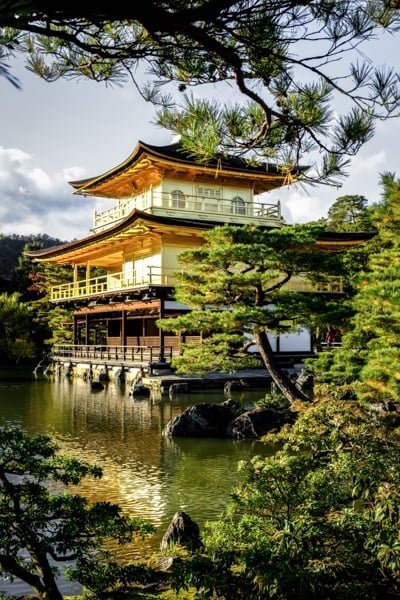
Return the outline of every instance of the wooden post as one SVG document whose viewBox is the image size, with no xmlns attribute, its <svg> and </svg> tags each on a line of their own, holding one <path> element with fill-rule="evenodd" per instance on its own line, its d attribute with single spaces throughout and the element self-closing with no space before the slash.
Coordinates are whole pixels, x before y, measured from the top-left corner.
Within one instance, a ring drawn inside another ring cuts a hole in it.
<svg viewBox="0 0 400 600">
<path fill-rule="evenodd" d="M 75 297 L 78 293 L 78 266 L 79 265 L 75 264 L 73 266 L 73 294 Z"/>
<path fill-rule="evenodd" d="M 90 275 L 90 266 L 89 261 L 86 265 L 86 281 L 85 283 L 86 293 L 90 293 L 89 287 Z"/>
<path fill-rule="evenodd" d="M 89 327 L 89 316 L 86 312 L 85 319 L 85 345 L 89 345 L 90 336 Z"/>
<path fill-rule="evenodd" d="M 164 331 L 160 328 L 159 329 L 159 344 L 160 348 L 159 359 L 160 362 L 165 362 L 165 352 L 164 341 L 165 335 Z M 159 304 L 159 317 L 160 319 L 164 318 L 164 299 L 160 297 Z"/>
<path fill-rule="evenodd" d="M 121 338 L 122 346 L 126 346 L 127 345 L 126 328 L 126 313 L 128 312 L 123 309 L 121 312 Z"/>
<path fill-rule="evenodd" d="M 74 314 L 73 317 L 73 330 L 72 341 L 73 345 L 77 345 L 78 344 L 77 325 L 77 315 Z"/>
</svg>

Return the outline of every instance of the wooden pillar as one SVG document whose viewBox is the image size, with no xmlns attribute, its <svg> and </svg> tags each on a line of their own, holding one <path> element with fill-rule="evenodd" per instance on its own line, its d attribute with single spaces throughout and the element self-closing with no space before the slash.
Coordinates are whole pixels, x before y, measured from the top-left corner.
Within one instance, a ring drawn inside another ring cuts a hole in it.
<svg viewBox="0 0 400 600">
<path fill-rule="evenodd" d="M 73 325 L 72 340 L 72 344 L 77 346 L 78 342 L 77 321 L 77 315 L 74 314 L 73 317 Z"/>
<path fill-rule="evenodd" d="M 164 331 L 160 328 L 159 329 L 159 344 L 160 348 L 159 361 L 161 362 L 165 362 L 165 350 L 164 341 L 165 335 Z M 160 319 L 164 318 L 164 299 L 160 297 L 159 304 L 159 317 Z"/>
<path fill-rule="evenodd" d="M 74 295 L 76 295 L 78 291 L 78 266 L 79 265 L 75 264 L 73 266 L 73 291 Z"/>
<path fill-rule="evenodd" d="M 126 317 L 127 311 L 123 310 L 121 312 L 121 340 L 122 346 L 126 346 L 127 345 L 126 326 Z"/>
<path fill-rule="evenodd" d="M 87 313 L 85 316 L 85 345 L 89 345 L 90 334 L 89 333 L 89 316 Z"/>
<path fill-rule="evenodd" d="M 90 286 L 89 282 L 91 273 L 90 272 L 90 266 L 89 261 L 86 265 L 86 282 L 85 280 L 86 293 L 90 293 L 89 286 Z"/>
</svg>

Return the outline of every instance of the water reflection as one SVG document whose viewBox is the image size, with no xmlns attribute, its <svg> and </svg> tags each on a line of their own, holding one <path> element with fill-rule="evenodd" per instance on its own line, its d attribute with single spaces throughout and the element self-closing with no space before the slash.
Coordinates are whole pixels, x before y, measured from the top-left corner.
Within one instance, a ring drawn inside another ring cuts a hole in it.
<svg viewBox="0 0 400 600">
<path fill-rule="evenodd" d="M 187 405 L 200 402 L 220 402 L 224 400 L 223 393 L 208 392 L 179 396 L 171 402 L 168 398 L 157 402 L 146 399 L 132 399 L 127 390 L 110 383 L 104 391 L 93 393 L 85 381 L 63 379 L 54 382 L 40 381 L 0 381 L 0 416 L 3 420 L 20 423 L 31 432 L 46 432 L 52 434 L 63 452 L 103 468 L 104 475 L 101 480 L 86 479 L 78 489 L 91 501 L 106 500 L 118 503 L 128 515 L 146 518 L 158 528 L 155 536 L 143 545 L 135 545 L 123 556 L 127 558 L 155 549 L 176 510 L 186 510 L 201 527 L 206 521 L 215 519 L 225 506 L 231 489 L 239 482 L 237 463 L 257 453 L 265 454 L 269 451 L 262 443 L 212 439 L 169 439 L 162 436 L 162 429 L 172 417 L 182 412 Z M 246 402 L 262 397 L 263 392 L 249 392 L 241 399 Z"/>
</svg>

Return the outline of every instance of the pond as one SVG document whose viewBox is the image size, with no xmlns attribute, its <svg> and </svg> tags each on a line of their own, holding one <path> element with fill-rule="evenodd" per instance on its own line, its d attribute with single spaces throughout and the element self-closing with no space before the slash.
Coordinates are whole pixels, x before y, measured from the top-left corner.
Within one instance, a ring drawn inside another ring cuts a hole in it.
<svg viewBox="0 0 400 600">
<path fill-rule="evenodd" d="M 185 510 L 202 528 L 207 521 L 216 520 L 229 499 L 230 490 L 239 482 L 238 461 L 246 460 L 255 454 L 268 454 L 268 448 L 258 441 L 236 441 L 220 439 L 169 439 L 162 435 L 163 428 L 170 419 L 184 410 L 188 405 L 201 402 L 221 402 L 225 399 L 222 392 L 207 391 L 181 395 L 170 401 L 168 397 L 155 401 L 147 398 L 133 399 L 129 394 L 130 388 L 110 383 L 100 392 L 92 392 L 89 384 L 80 379 L 34 380 L 29 372 L 4 370 L 0 371 L 0 422 L 19 423 L 31 433 L 49 433 L 54 437 L 62 452 L 103 467 L 104 475 L 101 480 L 86 480 L 78 489 L 91 501 L 106 500 L 119 504 L 128 515 L 146 518 L 157 528 L 157 533 L 143 544 L 125 548 L 122 559 L 127 560 L 146 554 L 158 548 L 162 537 L 172 517 L 177 510 Z M 244 403 L 253 402 L 263 397 L 265 390 L 242 393 L 236 392 L 234 398 Z M 14 594 L 26 592 L 24 584 L 16 581 L 11 584 L 4 581 L 0 589 Z M 63 593 L 76 593 L 76 586 L 62 582 Z"/>
</svg>

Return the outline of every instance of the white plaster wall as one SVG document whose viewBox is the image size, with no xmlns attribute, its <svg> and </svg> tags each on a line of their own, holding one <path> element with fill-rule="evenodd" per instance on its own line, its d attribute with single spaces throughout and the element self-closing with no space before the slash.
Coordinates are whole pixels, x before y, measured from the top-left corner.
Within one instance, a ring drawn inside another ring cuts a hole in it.
<svg viewBox="0 0 400 600">
<path fill-rule="evenodd" d="M 253 192 L 250 186 L 229 186 L 218 185 L 215 180 L 211 179 L 209 181 L 199 182 L 190 182 L 177 179 L 165 178 L 162 183 L 162 192 L 169 193 L 177 189 L 182 191 L 186 196 L 197 196 L 197 191 L 199 187 L 211 188 L 220 190 L 220 199 L 225 200 L 230 200 L 239 195 L 245 202 L 252 202 L 253 198 Z"/>
<path fill-rule="evenodd" d="M 300 328 L 298 331 L 286 334 L 280 335 L 280 352 L 287 352 L 310 351 L 311 349 L 311 335 L 308 329 L 304 328 Z"/>
<path fill-rule="evenodd" d="M 146 283 L 161 284 L 161 252 L 153 255 L 136 259 L 133 263 L 133 267 L 135 278 L 136 284 Z M 150 273 L 151 275 L 151 281 L 149 281 Z M 149 267 L 153 267 L 150 271 Z"/>
<path fill-rule="evenodd" d="M 164 245 L 162 249 L 162 259 L 163 267 L 167 269 L 173 269 L 177 270 L 181 269 L 179 261 L 179 254 L 186 250 L 190 248 L 187 246 Z"/>
<path fill-rule="evenodd" d="M 300 328 L 298 331 L 279 335 L 279 352 L 307 352 L 312 350 L 311 339 L 311 334 L 307 328 Z M 277 351 L 277 336 L 267 333 L 268 339 L 274 352 Z M 249 352 L 259 352 L 256 343 L 249 348 Z"/>
</svg>

